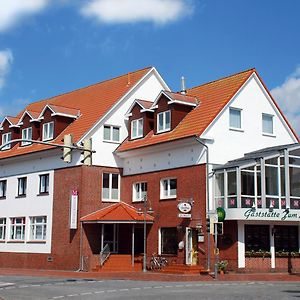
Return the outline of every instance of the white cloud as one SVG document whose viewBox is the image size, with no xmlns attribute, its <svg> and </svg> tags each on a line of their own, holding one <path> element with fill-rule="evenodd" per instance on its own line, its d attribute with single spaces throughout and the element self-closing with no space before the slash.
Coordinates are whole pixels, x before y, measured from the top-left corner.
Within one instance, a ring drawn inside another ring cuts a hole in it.
<svg viewBox="0 0 300 300">
<path fill-rule="evenodd" d="M 11 65 L 13 61 L 13 56 L 11 50 L 7 49 L 6 50 L 0 51 L 0 90 L 5 84 L 5 78 L 10 69 Z"/>
<path fill-rule="evenodd" d="M 293 127 L 296 131 L 299 136 L 300 134 L 300 67 L 297 67 L 295 71 L 286 78 L 285 82 L 281 85 L 271 90 L 271 93 L 287 117 L 289 121 Z"/>
<path fill-rule="evenodd" d="M 81 14 L 87 17 L 95 18 L 98 21 L 105 23 L 123 23 L 146 22 L 152 22 L 158 24 L 164 24 L 169 22 L 178 20 L 180 18 L 192 13 L 193 9 L 192 0 L 119 0 L 90 0 L 81 7 Z"/>
<path fill-rule="evenodd" d="M 24 17 L 29 15 L 34 14 L 42 10 L 46 7 L 50 0 L 0 0 L 0 32 L 5 31 L 11 28 L 19 22 Z"/>
</svg>

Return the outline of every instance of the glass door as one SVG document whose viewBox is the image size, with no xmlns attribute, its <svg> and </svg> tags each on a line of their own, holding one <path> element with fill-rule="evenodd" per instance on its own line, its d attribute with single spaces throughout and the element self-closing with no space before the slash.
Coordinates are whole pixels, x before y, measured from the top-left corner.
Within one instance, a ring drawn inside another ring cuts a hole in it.
<svg viewBox="0 0 300 300">
<path fill-rule="evenodd" d="M 118 224 L 103 224 L 102 228 L 103 232 L 102 230 L 103 241 L 102 248 L 107 244 L 109 245 L 111 254 L 112 253 L 118 253 L 118 234 L 119 228 Z"/>
</svg>

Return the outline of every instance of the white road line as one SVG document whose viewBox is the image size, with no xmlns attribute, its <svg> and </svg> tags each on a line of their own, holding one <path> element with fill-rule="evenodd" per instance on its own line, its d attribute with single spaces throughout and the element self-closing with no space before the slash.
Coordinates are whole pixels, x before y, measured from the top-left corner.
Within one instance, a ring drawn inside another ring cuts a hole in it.
<svg viewBox="0 0 300 300">
<path fill-rule="evenodd" d="M 129 289 L 127 288 L 122 288 L 124 289 L 119 289 L 119 291 L 129 291 Z"/>
<path fill-rule="evenodd" d="M 118 291 L 114 289 L 112 290 L 108 290 L 105 292 L 110 293 Z"/>
<path fill-rule="evenodd" d="M 146 286 L 147 287 L 143 287 L 143 289 L 152 289 L 152 287 Z"/>
<path fill-rule="evenodd" d="M 63 296 L 56 296 L 51 299 L 61 299 L 65 297 Z"/>
<path fill-rule="evenodd" d="M 91 292 L 87 292 L 79 294 L 83 296 L 86 295 L 91 295 L 93 293 Z"/>
<path fill-rule="evenodd" d="M 105 292 L 103 291 L 98 291 L 94 292 L 94 294 L 100 294 Z"/>
<path fill-rule="evenodd" d="M 67 295 L 67 297 L 75 297 L 80 295 L 78 294 L 71 294 Z"/>
</svg>

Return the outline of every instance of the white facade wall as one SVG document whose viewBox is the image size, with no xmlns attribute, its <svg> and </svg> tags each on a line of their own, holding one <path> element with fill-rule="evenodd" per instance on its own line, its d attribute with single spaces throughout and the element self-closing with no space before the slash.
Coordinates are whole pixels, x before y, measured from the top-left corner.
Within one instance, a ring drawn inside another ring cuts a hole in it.
<svg viewBox="0 0 300 300">
<path fill-rule="evenodd" d="M 252 75 L 248 81 L 211 125 L 204 133 L 203 136 L 212 137 L 214 142 L 208 144 L 209 148 L 210 162 L 213 164 L 223 164 L 230 160 L 242 157 L 245 153 L 264 148 L 279 145 L 298 142 L 290 133 L 282 118 L 277 110 L 255 75 Z M 238 131 L 229 129 L 229 107 L 242 109 L 242 131 Z M 262 113 L 273 115 L 274 135 L 264 135 L 262 132 Z"/>
<path fill-rule="evenodd" d="M 0 218 L 6 218 L 6 242 L 0 242 L 0 252 L 19 252 L 42 253 L 51 253 L 51 247 L 52 223 L 53 199 L 53 191 L 54 171 L 52 170 L 45 171 L 27 174 L 22 174 L 15 176 L 2 177 L 1 180 L 6 179 L 7 183 L 6 199 L 0 199 Z M 35 241 L 35 242 L 30 241 L 30 218 L 36 216 L 47 216 L 46 242 Z M 26 217 L 25 236 L 24 242 L 16 242 L 10 240 L 10 217 Z M 39 175 L 49 173 L 49 194 L 45 195 L 39 195 Z M 27 187 L 26 196 L 22 197 L 17 197 L 18 179 L 20 177 L 27 177 Z"/>
<path fill-rule="evenodd" d="M 150 150 L 149 147 L 138 151 L 132 152 L 132 156 L 124 158 L 124 166 L 123 173 L 125 176 L 128 175 L 138 174 L 157 171 L 189 166 L 205 163 L 205 151 L 202 146 L 193 139 L 189 139 L 185 141 L 176 141 L 162 145 L 152 146 Z"/>
<path fill-rule="evenodd" d="M 93 148 L 96 152 L 93 156 L 93 164 L 97 165 L 113 167 L 123 167 L 123 161 L 121 160 L 115 155 L 113 153 L 118 146 L 126 139 L 128 135 L 127 126 L 127 122 L 125 119 L 125 115 L 135 99 L 139 99 L 151 101 L 154 101 L 157 96 L 161 90 L 165 88 L 155 73 L 156 72 L 151 72 L 144 80 L 141 85 L 129 94 L 118 106 L 114 108 L 112 112 L 107 115 L 98 125 L 93 131 L 91 136 Z M 120 143 L 108 142 L 103 141 L 104 125 L 112 125 L 120 127 Z"/>
</svg>

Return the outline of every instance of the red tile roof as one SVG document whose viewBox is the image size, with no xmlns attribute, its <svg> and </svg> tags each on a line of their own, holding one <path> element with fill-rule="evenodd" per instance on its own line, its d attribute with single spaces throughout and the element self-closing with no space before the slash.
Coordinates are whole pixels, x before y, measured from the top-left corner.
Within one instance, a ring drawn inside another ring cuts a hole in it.
<svg viewBox="0 0 300 300">
<path fill-rule="evenodd" d="M 65 106 L 61 106 L 50 104 L 48 106 L 54 113 L 59 114 L 67 115 L 77 117 L 79 117 L 80 111 L 78 109 L 63 107 Z"/>
<path fill-rule="evenodd" d="M 193 104 L 197 105 L 199 104 L 199 100 L 194 96 L 190 96 L 186 94 L 176 93 L 174 92 L 164 91 L 165 95 L 166 94 L 175 101 L 184 102 L 189 104 Z"/>
<path fill-rule="evenodd" d="M 230 76 L 195 87 L 188 90 L 185 97 L 195 97 L 200 100 L 200 105 L 199 105 L 189 113 L 186 116 L 178 125 L 175 129 L 169 132 L 157 135 L 154 135 L 153 131 L 149 132 L 145 138 L 132 141 L 126 140 L 118 147 L 117 151 L 120 152 L 152 145 L 175 140 L 193 136 L 200 136 L 208 126 L 246 81 L 255 71 L 255 69 L 251 69 Z"/>
<path fill-rule="evenodd" d="M 152 130 L 145 138 L 131 141 L 127 139 L 118 147 L 117 151 L 122 152 L 143 147 L 193 136 L 200 136 L 232 98 L 252 74 L 255 73 L 260 79 L 266 90 L 283 117 L 296 138 L 299 140 L 296 134 L 281 111 L 277 104 L 265 86 L 255 69 L 251 69 L 198 86 L 187 90 L 187 96 L 195 97 L 200 100 L 200 105 L 199 105 L 189 113 L 186 116 L 178 125 L 174 130 L 163 134 L 155 135 Z"/>
<path fill-rule="evenodd" d="M 32 112 L 41 112 L 46 104 L 58 107 L 62 107 L 80 110 L 80 117 L 73 122 L 54 140 L 51 142 L 61 144 L 62 137 L 66 134 L 73 134 L 73 141 L 76 142 L 99 120 L 110 110 L 112 106 L 130 90 L 134 87 L 137 82 L 151 70 L 151 67 L 150 67 L 127 74 L 86 87 L 34 103 L 29 104 L 23 111 L 18 114 L 17 118 L 19 119 L 23 114 L 25 110 Z M 35 144 L 28 147 L 19 147 L 16 145 L 11 149 L 6 151 L 0 152 L 0 159 L 34 152 L 48 149 L 52 147 L 50 146 Z"/>
<path fill-rule="evenodd" d="M 129 205 L 123 202 L 118 202 L 120 203 L 113 204 L 105 208 L 99 210 L 81 218 L 80 221 L 85 222 L 111 222 L 109 221 L 119 222 L 138 223 L 144 221 L 144 217 L 143 213 L 138 212 L 135 207 Z M 154 218 L 150 215 L 146 213 L 146 222 L 153 222 Z"/>
<path fill-rule="evenodd" d="M 153 102 L 146 100 L 136 99 L 136 102 L 140 104 L 144 109 L 150 109 L 153 104 Z"/>
</svg>

